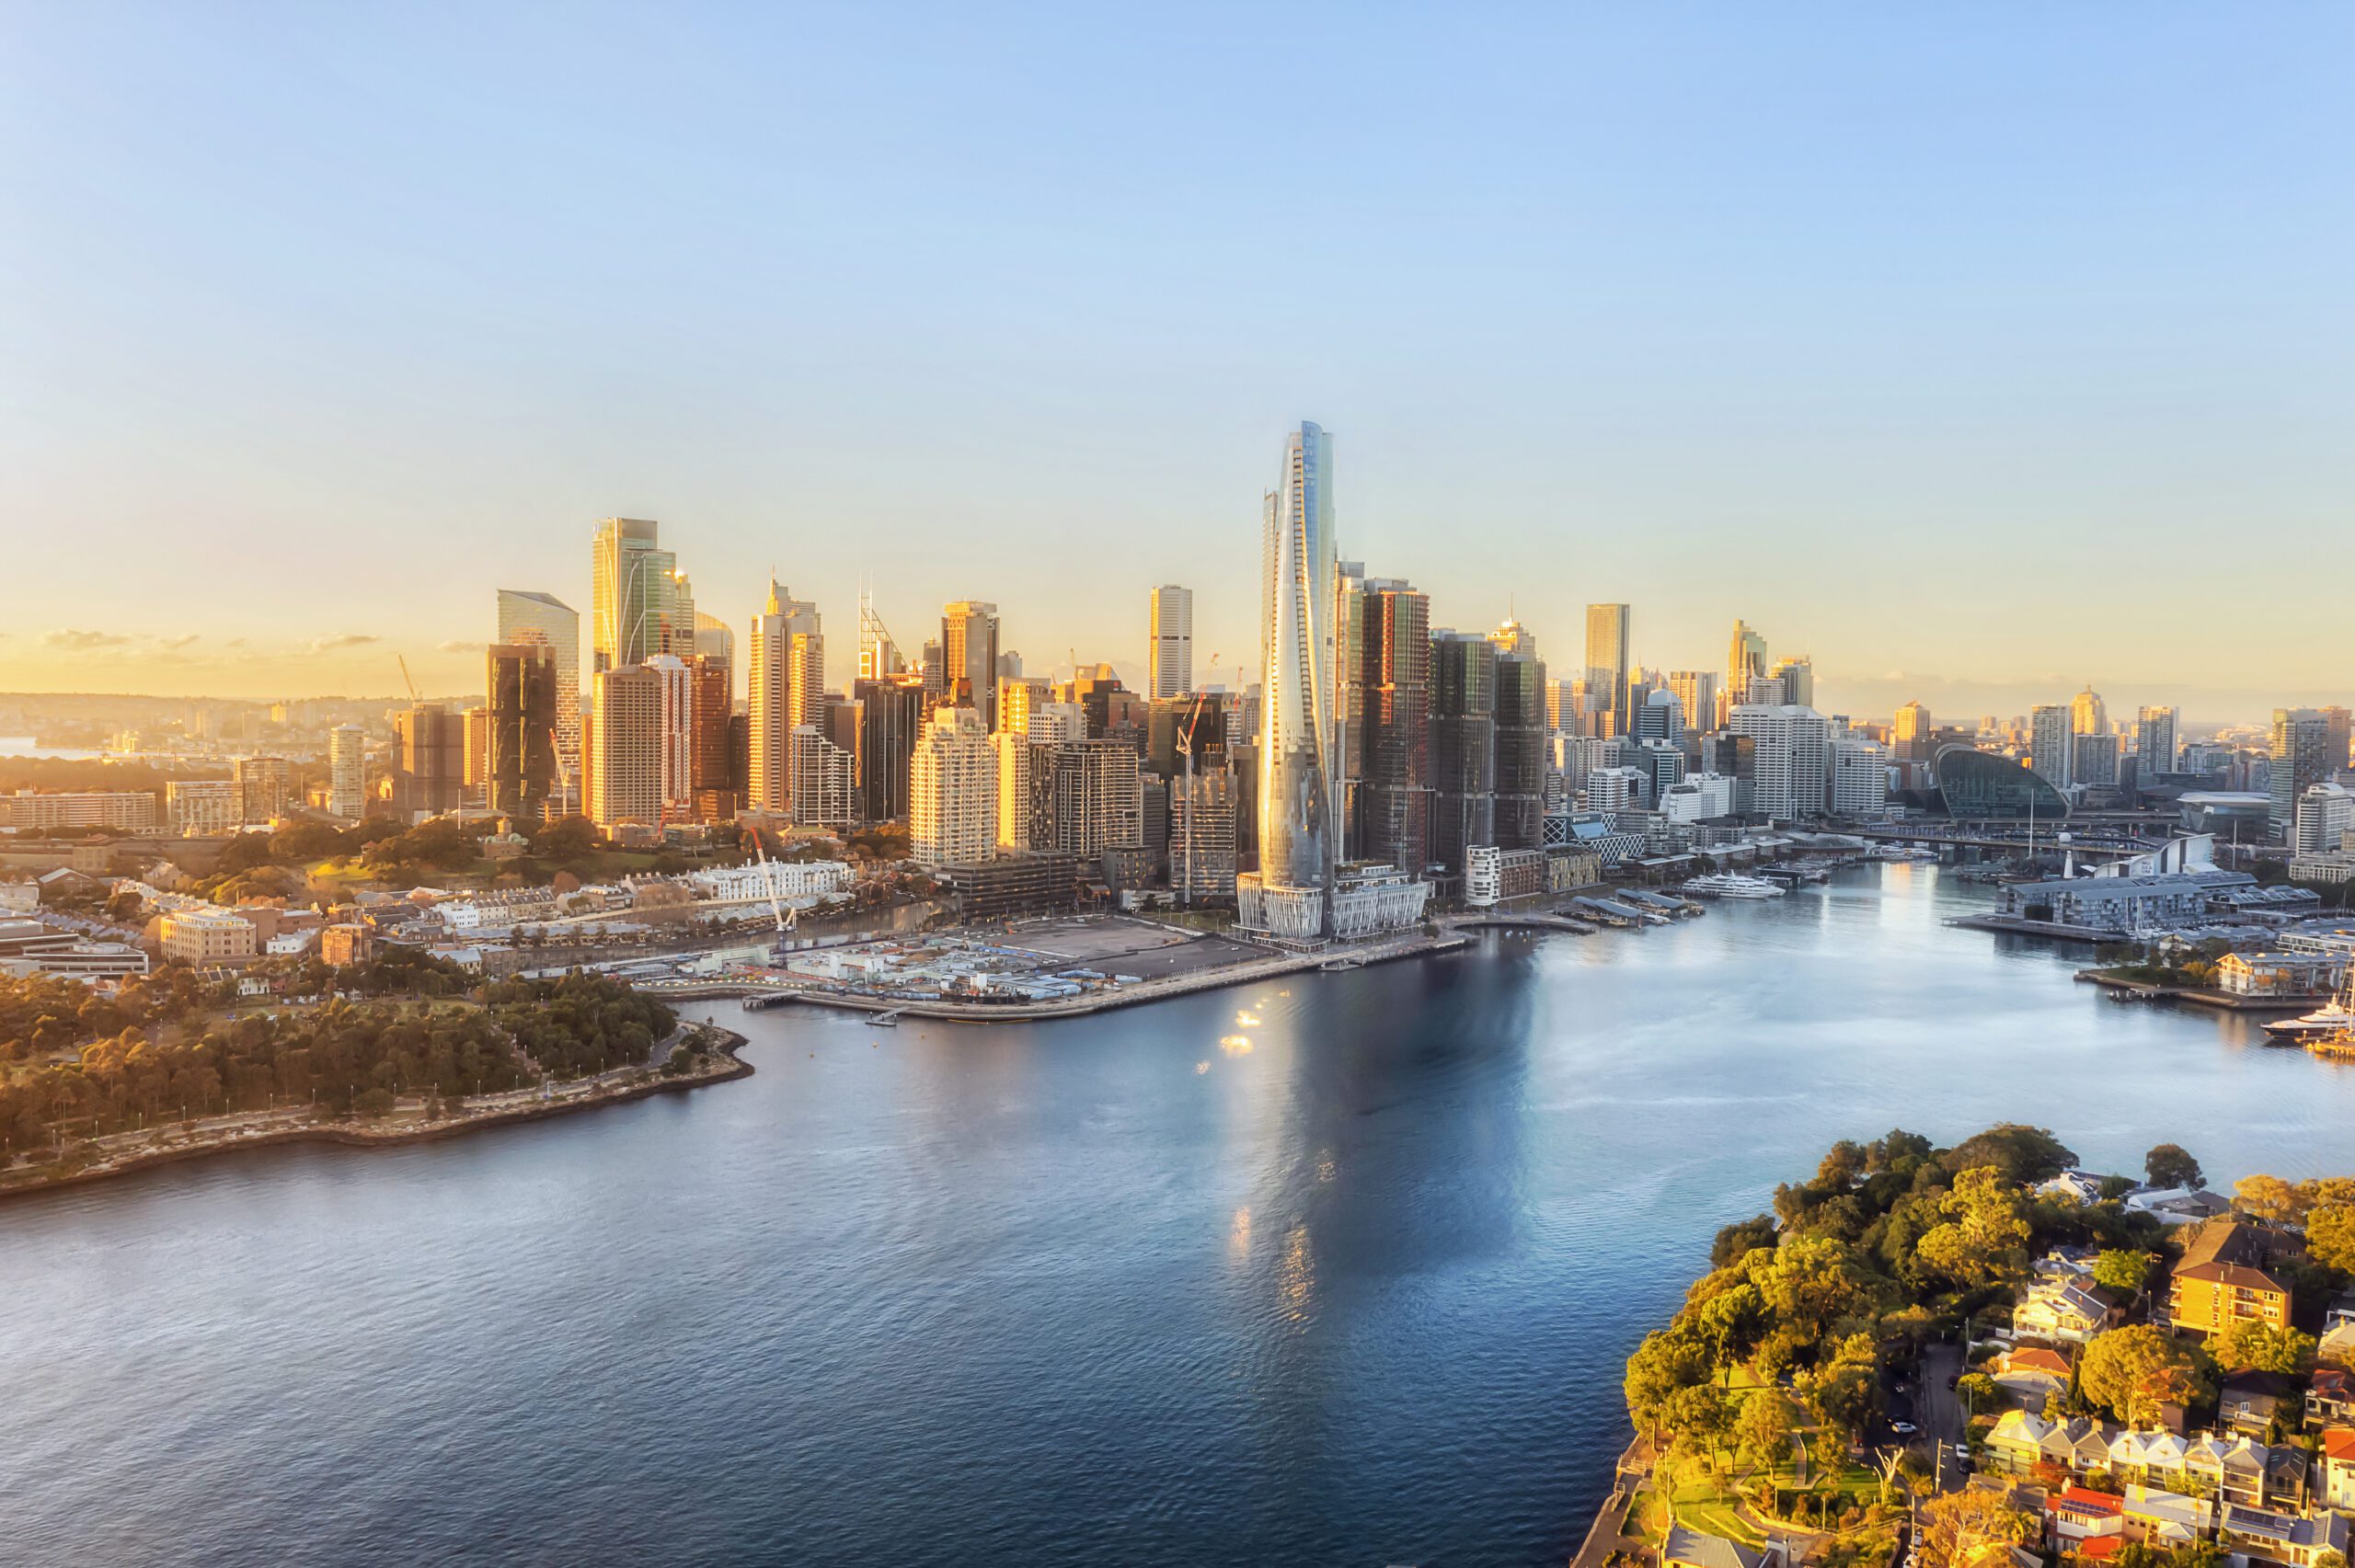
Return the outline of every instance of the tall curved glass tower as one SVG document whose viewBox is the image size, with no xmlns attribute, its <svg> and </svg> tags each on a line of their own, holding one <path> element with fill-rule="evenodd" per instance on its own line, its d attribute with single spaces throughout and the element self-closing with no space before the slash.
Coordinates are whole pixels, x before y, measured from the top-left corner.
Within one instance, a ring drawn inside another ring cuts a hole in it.
<svg viewBox="0 0 2355 1568">
<path fill-rule="evenodd" d="M 1274 934 L 1298 939 L 1324 935 L 1330 930 L 1329 899 L 1338 847 L 1333 802 L 1335 672 L 1335 548 L 1331 496 L 1332 441 L 1318 426 L 1305 421 L 1288 440 L 1279 486 L 1265 500 L 1263 544 L 1263 701 L 1260 721 L 1258 922 Z"/>
</svg>

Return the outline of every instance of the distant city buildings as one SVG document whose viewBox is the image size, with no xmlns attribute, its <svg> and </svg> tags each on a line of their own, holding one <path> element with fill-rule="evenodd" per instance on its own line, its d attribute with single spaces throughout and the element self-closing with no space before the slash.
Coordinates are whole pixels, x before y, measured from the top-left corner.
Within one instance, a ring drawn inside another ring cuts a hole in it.
<svg viewBox="0 0 2355 1568">
<path fill-rule="evenodd" d="M 1189 589 L 1166 584 L 1152 589 L 1149 598 L 1148 668 L 1147 696 L 1154 702 L 1193 691 L 1193 594 Z"/>
<path fill-rule="evenodd" d="M 1591 733 L 1614 737 L 1628 733 L 1629 680 L 1631 670 L 1629 648 L 1631 610 L 1627 604 L 1596 604 L 1586 607 L 1586 705 L 1592 716 L 1589 728 Z"/>
<path fill-rule="evenodd" d="M 331 730 L 329 739 L 329 779 L 328 811 L 334 816 L 354 823 L 362 818 L 365 806 L 367 736 L 360 726 L 347 724 Z"/>
<path fill-rule="evenodd" d="M 973 707 L 950 705 L 934 711 L 912 753 L 909 815 L 911 855 L 921 866 L 936 868 L 990 860 L 998 851 L 997 760 L 986 725 Z"/>
</svg>

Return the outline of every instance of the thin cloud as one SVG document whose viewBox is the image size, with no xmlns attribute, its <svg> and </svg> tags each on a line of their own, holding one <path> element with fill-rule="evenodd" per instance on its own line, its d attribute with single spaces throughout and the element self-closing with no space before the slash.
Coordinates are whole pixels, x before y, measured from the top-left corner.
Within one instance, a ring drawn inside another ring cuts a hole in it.
<svg viewBox="0 0 2355 1568">
<path fill-rule="evenodd" d="M 366 634 L 344 633 L 316 638 L 310 645 L 314 654 L 375 644 L 382 640 L 379 635 Z"/>
<path fill-rule="evenodd" d="M 488 645 L 478 641 L 454 640 L 444 640 L 437 645 L 439 651 L 455 654 L 475 653 L 483 652 Z"/>
<path fill-rule="evenodd" d="M 157 646 L 167 650 L 176 650 L 184 648 L 200 640 L 200 634 L 185 634 L 172 636 L 155 638 Z"/>
<path fill-rule="evenodd" d="M 84 651 L 120 646 L 129 642 L 131 638 L 122 635 L 79 629 L 58 629 L 43 634 L 41 640 L 44 646 L 74 651 Z"/>
</svg>

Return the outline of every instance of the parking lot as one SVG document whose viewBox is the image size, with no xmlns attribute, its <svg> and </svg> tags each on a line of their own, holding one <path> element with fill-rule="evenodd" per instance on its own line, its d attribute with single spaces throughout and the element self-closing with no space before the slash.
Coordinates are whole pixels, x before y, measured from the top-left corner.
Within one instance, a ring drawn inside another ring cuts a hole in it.
<svg viewBox="0 0 2355 1568">
<path fill-rule="evenodd" d="M 1078 967 L 1142 979 L 1160 979 L 1243 962 L 1267 955 L 1252 945 L 1218 937 L 1195 937 L 1146 922 L 1105 916 L 1021 923 L 994 942 L 998 946 L 1039 955 L 1043 967 Z"/>
</svg>

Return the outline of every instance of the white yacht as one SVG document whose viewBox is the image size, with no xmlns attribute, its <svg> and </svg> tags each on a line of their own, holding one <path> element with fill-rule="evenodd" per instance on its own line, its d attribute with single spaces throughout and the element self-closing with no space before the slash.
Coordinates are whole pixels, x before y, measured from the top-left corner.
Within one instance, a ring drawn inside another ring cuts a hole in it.
<svg viewBox="0 0 2355 1568">
<path fill-rule="evenodd" d="M 1786 889 L 1764 878 L 1731 873 L 1715 873 L 1690 879 L 1683 884 L 1683 890 L 1688 894 L 1705 898 L 1779 898 L 1786 896 Z"/>
<path fill-rule="evenodd" d="M 2355 1031 L 2355 967 L 2351 967 L 2348 979 L 2331 1001 L 2316 1011 L 2296 1018 L 2269 1022 L 2263 1025 L 2267 1033 L 2278 1039 L 2299 1042 Z"/>
</svg>

